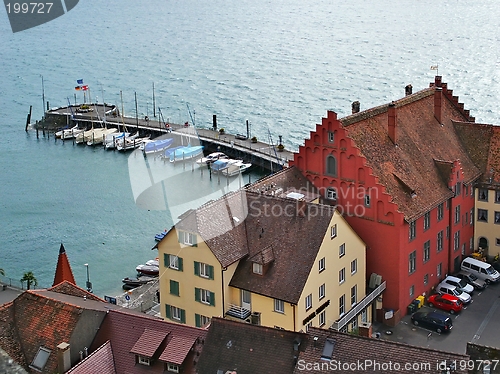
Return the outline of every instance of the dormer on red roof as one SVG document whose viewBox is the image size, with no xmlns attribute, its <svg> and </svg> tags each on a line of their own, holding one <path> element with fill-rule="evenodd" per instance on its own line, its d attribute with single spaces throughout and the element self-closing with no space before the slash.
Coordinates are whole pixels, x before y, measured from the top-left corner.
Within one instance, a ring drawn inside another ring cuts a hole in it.
<svg viewBox="0 0 500 374">
<path fill-rule="evenodd" d="M 68 281 L 76 285 L 76 284 L 66 253 L 65 248 L 61 242 L 59 253 L 54 279 L 53 286 L 55 286 L 60 283 L 64 281 Z"/>
</svg>

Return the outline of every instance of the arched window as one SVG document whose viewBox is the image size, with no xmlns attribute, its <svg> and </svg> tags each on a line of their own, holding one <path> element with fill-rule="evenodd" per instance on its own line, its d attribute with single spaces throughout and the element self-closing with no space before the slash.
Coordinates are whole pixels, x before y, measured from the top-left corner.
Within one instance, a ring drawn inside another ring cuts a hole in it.
<svg viewBox="0 0 500 374">
<path fill-rule="evenodd" d="M 336 158 L 332 155 L 328 155 L 326 159 L 326 174 L 329 175 L 333 176 L 337 176 L 337 162 Z"/>
</svg>

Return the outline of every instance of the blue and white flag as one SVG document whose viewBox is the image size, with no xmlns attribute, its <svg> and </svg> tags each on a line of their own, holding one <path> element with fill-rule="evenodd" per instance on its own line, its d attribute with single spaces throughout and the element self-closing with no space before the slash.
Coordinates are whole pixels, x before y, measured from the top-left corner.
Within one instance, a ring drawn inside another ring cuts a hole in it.
<svg viewBox="0 0 500 374">
<path fill-rule="evenodd" d="M 78 79 L 77 82 L 77 84 L 81 84 L 79 85 L 83 84 L 83 79 Z"/>
</svg>

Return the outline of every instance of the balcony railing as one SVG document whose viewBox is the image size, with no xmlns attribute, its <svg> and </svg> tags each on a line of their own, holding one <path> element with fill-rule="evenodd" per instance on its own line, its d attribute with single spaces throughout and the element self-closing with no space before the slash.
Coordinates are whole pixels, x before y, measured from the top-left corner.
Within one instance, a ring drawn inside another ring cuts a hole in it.
<svg viewBox="0 0 500 374">
<path fill-rule="evenodd" d="M 226 314 L 232 317 L 244 320 L 250 317 L 251 313 L 251 310 L 242 307 L 237 305 L 231 304 L 230 303 L 230 307 Z"/>
<path fill-rule="evenodd" d="M 372 292 L 366 296 L 348 312 L 343 316 L 332 324 L 330 328 L 338 331 L 341 329 L 351 321 L 379 296 L 386 288 L 386 281 L 384 281 L 376 288 Z"/>
</svg>

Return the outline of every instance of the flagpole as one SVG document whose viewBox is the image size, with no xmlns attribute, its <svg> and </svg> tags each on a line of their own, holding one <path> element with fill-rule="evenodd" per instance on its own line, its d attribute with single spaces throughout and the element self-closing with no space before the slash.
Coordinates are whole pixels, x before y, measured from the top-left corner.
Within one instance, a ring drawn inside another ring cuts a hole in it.
<svg viewBox="0 0 500 374">
<path fill-rule="evenodd" d="M 44 86 L 44 80 L 43 75 L 39 75 L 41 76 L 42 86 L 42 104 L 43 114 L 45 114 L 45 103 Z"/>
<path fill-rule="evenodd" d="M 154 117 L 156 117 L 155 106 L 155 90 L 154 81 L 153 84 L 153 111 Z"/>
</svg>

